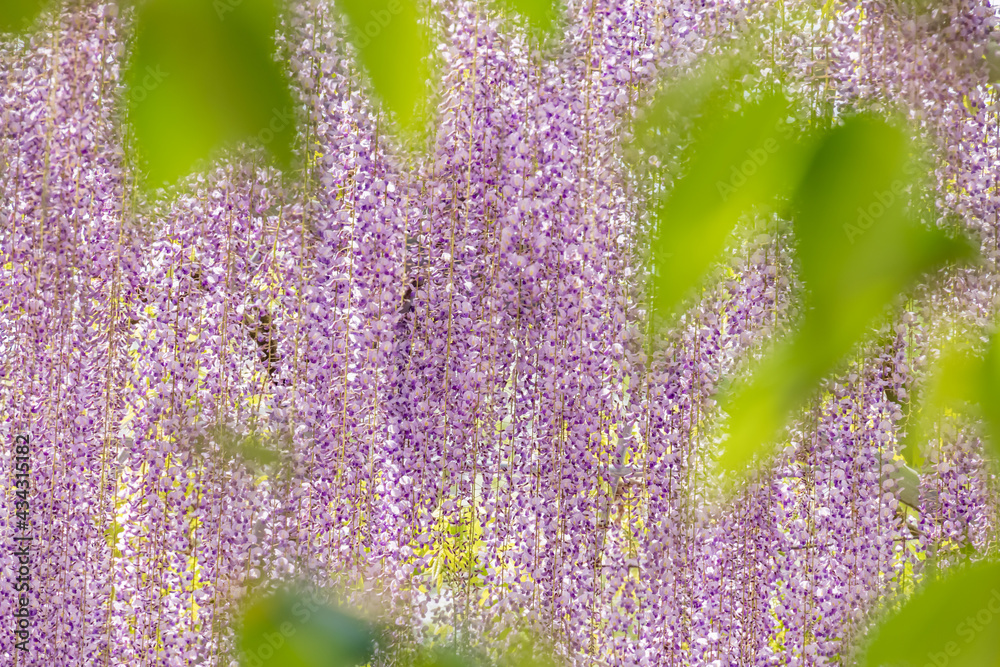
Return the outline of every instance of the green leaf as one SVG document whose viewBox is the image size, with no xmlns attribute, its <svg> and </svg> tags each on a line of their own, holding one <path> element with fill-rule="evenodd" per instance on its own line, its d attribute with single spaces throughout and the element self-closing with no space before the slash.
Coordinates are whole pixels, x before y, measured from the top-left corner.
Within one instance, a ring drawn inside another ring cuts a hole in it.
<svg viewBox="0 0 1000 667">
<path fill-rule="evenodd" d="M 872 631 L 862 665 L 868 667 L 983 667 L 1000 665 L 1000 563 L 979 563 L 932 582 L 907 601 L 898 612 L 891 615 Z"/>
<path fill-rule="evenodd" d="M 699 285 L 732 241 L 741 217 L 756 207 L 767 207 L 791 193 L 809 159 L 811 144 L 797 140 L 798 130 L 788 122 L 790 103 L 777 93 L 746 103 L 743 82 L 753 75 L 757 53 L 752 44 L 739 42 L 724 54 L 704 64 L 697 73 L 671 82 L 636 122 L 634 147 L 668 165 L 669 173 L 679 173 L 671 187 L 653 203 L 652 215 L 654 224 L 649 244 L 653 273 L 650 286 L 653 315 L 657 325 L 670 320 L 696 292 Z"/>
<path fill-rule="evenodd" d="M 284 590 L 258 600 L 249 607 L 244 615 L 239 641 L 242 665 L 257 667 L 353 667 L 369 662 L 374 652 L 375 631 L 369 623 L 321 602 L 306 594 Z"/>
<path fill-rule="evenodd" d="M 694 135 L 687 169 L 664 200 L 654 208 L 655 230 L 651 244 L 654 272 L 652 305 L 657 318 L 669 318 L 693 292 L 724 250 L 742 215 L 757 206 L 766 206 L 780 196 L 791 193 L 807 152 L 807 146 L 791 137 L 792 129 L 783 123 L 789 108 L 788 101 L 778 96 L 770 96 L 737 112 L 728 112 L 726 100 L 710 95 L 704 103 L 695 103 L 699 117 L 694 126 Z"/>
<path fill-rule="evenodd" d="M 973 256 L 974 251 L 968 240 L 917 223 L 907 210 L 908 191 L 917 187 L 904 172 L 909 148 L 901 130 L 874 118 L 858 117 L 829 132 L 797 194 L 794 227 L 803 280 L 809 290 L 806 299 L 807 314 L 796 351 L 799 361 L 811 365 L 813 374 L 824 374 L 850 351 L 875 320 L 893 300 L 926 274 L 948 263 Z"/>
<path fill-rule="evenodd" d="M 1000 461 L 1000 332 L 996 332 L 991 337 L 980 372 L 978 401 L 986 424 L 987 432 L 987 439 L 992 448 L 995 457 Z"/>
<path fill-rule="evenodd" d="M 967 404 L 977 402 L 980 398 L 984 369 L 982 359 L 968 349 L 946 348 L 929 381 L 928 400 L 936 407 L 939 414 L 947 408 L 960 409 Z"/>
<path fill-rule="evenodd" d="M 504 0 L 504 4 L 510 9 L 525 17 L 533 26 L 544 31 L 549 29 L 553 23 L 553 19 L 556 13 L 557 5 L 555 0 Z"/>
<path fill-rule="evenodd" d="M 964 238 L 952 238 L 940 230 L 928 228 L 913 220 L 906 205 L 915 186 L 904 172 L 909 148 L 901 130 L 879 120 L 857 116 L 827 133 L 794 197 L 794 228 L 802 278 L 806 288 L 803 322 L 790 341 L 764 362 L 749 384 L 738 389 L 723 403 L 730 416 L 730 432 L 720 464 L 725 472 L 739 470 L 780 432 L 792 412 L 807 401 L 823 377 L 836 369 L 893 301 L 925 275 L 949 263 L 974 256 L 972 245 Z"/>
<path fill-rule="evenodd" d="M 500 662 L 501 667 L 558 667 L 564 663 L 558 657 L 553 647 L 541 637 L 537 635 L 521 631 L 509 642 L 510 649 Z"/>
<path fill-rule="evenodd" d="M 48 0 L 1 0 L 0 5 L 0 33 L 15 32 L 20 32 L 27 29 L 48 3 Z"/>
<path fill-rule="evenodd" d="M 781 347 L 761 364 L 747 384 L 735 383 L 729 394 L 722 398 L 722 407 L 729 414 L 728 435 L 718 462 L 721 471 L 730 475 L 740 472 L 763 449 L 773 441 L 789 417 L 791 411 L 808 397 L 815 386 L 817 379 L 811 376 L 805 368 L 796 364 L 788 345 Z"/>
<path fill-rule="evenodd" d="M 151 0 L 138 8 L 136 51 L 125 78 L 129 85 L 129 108 L 139 154 L 147 162 L 149 183 L 155 184 L 176 179 L 221 146 L 252 139 L 263 145 L 285 167 L 289 166 L 295 132 L 294 109 L 286 77 L 275 59 L 276 6 L 274 0 Z"/>
<path fill-rule="evenodd" d="M 941 345 L 941 354 L 933 366 L 923 389 L 919 417 L 911 427 L 907 438 L 914 447 L 932 437 L 935 427 L 943 417 L 951 413 L 963 413 L 968 416 L 981 419 L 985 428 L 983 435 L 996 457 L 1000 460 L 1000 332 L 989 337 L 986 346 L 982 344 L 983 338 L 969 334 L 956 340 L 952 339 Z"/>
<path fill-rule="evenodd" d="M 401 126 L 411 128 L 418 117 L 418 110 L 426 94 L 426 61 L 428 54 L 427 41 L 418 21 L 419 17 L 415 0 L 337 0 L 337 5 L 348 19 L 352 42 L 359 52 L 361 61 L 376 92 L 387 108 L 395 114 Z"/>
<path fill-rule="evenodd" d="M 950 340 L 939 345 L 941 353 L 932 366 L 921 392 L 919 408 L 908 421 L 906 436 L 903 443 L 909 457 L 915 461 L 922 460 L 920 456 L 920 445 L 933 437 L 934 432 L 943 417 L 950 411 L 965 411 L 975 408 L 981 394 L 983 370 L 982 351 L 975 341 L 961 340 Z"/>
</svg>

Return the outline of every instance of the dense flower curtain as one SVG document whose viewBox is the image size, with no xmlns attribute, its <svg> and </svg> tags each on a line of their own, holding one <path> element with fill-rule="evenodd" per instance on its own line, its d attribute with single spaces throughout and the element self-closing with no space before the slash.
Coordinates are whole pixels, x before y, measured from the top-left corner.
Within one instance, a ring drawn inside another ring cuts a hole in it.
<svg viewBox="0 0 1000 667">
<path fill-rule="evenodd" d="M 497 648 L 512 624 L 541 631 L 573 662 L 614 665 L 829 665 L 849 662 L 853 643 L 879 608 L 912 590 L 930 553 L 947 562 L 995 552 L 996 488 L 974 429 L 952 419 L 919 446 L 919 507 L 903 505 L 893 484 L 912 396 L 942 337 L 991 323 L 998 300 L 997 90 L 989 83 L 994 9 L 985 2 L 947 0 L 925 10 L 904 2 L 704 2 L 661 0 L 567 2 L 560 27 L 543 41 L 488 4 L 443 0 L 428 7 L 435 42 L 433 116 L 422 151 L 404 147 L 366 89 L 340 19 L 328 1 L 291 2 L 276 53 L 292 74 L 299 118 L 298 165 L 282 174 L 252 145 L 232 149 L 165 191 L 139 188 L 124 110 L 120 73 L 130 53 L 130 13 L 108 3 L 67 3 L 33 34 L 0 42 L 0 437 L 2 567 L 0 661 L 13 665 L 232 665 L 235 621 L 247 596 L 282 581 L 310 581 L 372 606 L 398 628 L 434 632 Z M 762 214 L 695 305 L 666 331 L 650 322 L 645 300 L 647 209 L 652 194 L 669 188 L 677 166 L 636 147 L 635 118 L 660 85 L 722 54 L 741 35 L 757 48 L 744 95 L 782 88 L 802 101 L 798 124 L 821 124 L 858 110 L 904 114 L 933 155 L 929 224 L 965 229 L 982 247 L 983 263 L 914 293 L 792 427 L 776 458 L 731 502 L 719 504 L 713 462 L 721 440 L 713 395 L 796 321 L 795 256 L 787 227 Z M 17 653 L 10 623 L 16 607 L 14 436 L 31 436 L 33 555 L 30 653 Z"/>
</svg>

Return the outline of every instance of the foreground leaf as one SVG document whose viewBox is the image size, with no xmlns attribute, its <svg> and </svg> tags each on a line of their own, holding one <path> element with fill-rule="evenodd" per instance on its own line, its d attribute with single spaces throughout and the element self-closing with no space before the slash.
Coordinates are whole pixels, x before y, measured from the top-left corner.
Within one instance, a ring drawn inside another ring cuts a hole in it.
<svg viewBox="0 0 1000 667">
<path fill-rule="evenodd" d="M 942 345 L 942 352 L 932 367 L 922 392 L 919 412 L 908 429 L 906 446 L 915 449 L 934 436 L 935 429 L 948 414 L 960 413 L 982 420 L 984 430 L 982 434 L 996 457 L 1000 461 L 1000 333 L 993 333 L 984 347 L 979 336 L 969 339 L 950 340 Z"/>
<path fill-rule="evenodd" d="M 770 204 L 776 197 L 790 193 L 800 170 L 805 147 L 789 138 L 790 130 L 782 124 L 788 113 L 788 101 L 775 96 L 750 105 L 738 113 L 725 113 L 722 102 L 710 100 L 696 128 L 690 163 L 664 202 L 655 208 L 656 229 L 651 247 L 655 271 L 653 286 L 653 308 L 659 318 L 669 318 L 692 292 L 723 252 L 741 216 L 755 207 Z"/>
<path fill-rule="evenodd" d="M 310 595 L 284 590 L 255 602 L 245 613 L 239 643 L 242 664 L 257 667 L 354 667 L 368 662 L 373 655 L 375 638 L 373 628 L 366 622 L 314 599 Z"/>
<path fill-rule="evenodd" d="M 794 224 L 801 275 L 807 289 L 802 324 L 789 343 L 764 362 L 750 382 L 727 399 L 725 407 L 730 416 L 730 435 L 719 463 L 726 472 L 738 471 L 781 431 L 793 411 L 806 402 L 824 376 L 835 370 L 892 302 L 925 275 L 945 265 L 973 255 L 972 246 L 964 239 L 953 239 L 940 230 L 925 227 L 914 221 L 905 205 L 914 186 L 903 171 L 909 147 L 901 131 L 882 121 L 859 116 L 828 132 L 796 194 Z"/>
<path fill-rule="evenodd" d="M 555 0 L 504 0 L 504 4 L 513 10 L 525 17 L 534 26 L 542 30 L 546 30 L 551 27 L 556 10 L 556 4 Z"/>
<path fill-rule="evenodd" d="M 918 402 L 918 408 L 908 421 L 903 445 L 909 459 L 915 462 L 923 460 L 920 454 L 921 445 L 934 437 L 934 433 L 943 418 L 950 412 L 963 412 L 976 409 L 982 390 L 983 369 L 982 350 L 977 348 L 976 342 L 951 340 L 940 345 L 941 353 L 929 372 Z"/>
<path fill-rule="evenodd" d="M 138 151 L 148 167 L 148 180 L 154 184 L 176 179 L 221 146 L 251 139 L 262 145 L 284 166 L 289 165 L 295 132 L 293 104 L 285 76 L 273 57 L 275 52 L 276 8 L 274 0 L 242 0 L 238 2 L 195 0 L 151 0 L 138 8 L 136 53 L 128 71 L 130 117 L 135 130 Z"/>
<path fill-rule="evenodd" d="M 980 374 L 978 400 L 987 429 L 987 437 L 995 457 L 1000 461 L 1000 332 L 996 332 L 991 336 Z"/>
<path fill-rule="evenodd" d="M 428 53 L 426 39 L 418 21 L 419 17 L 415 0 L 337 0 L 337 5 L 346 16 L 349 22 L 352 42 L 359 52 L 361 61 L 378 95 L 404 128 L 411 127 L 418 116 L 417 111 L 426 93 L 426 60 Z"/>
<path fill-rule="evenodd" d="M 916 188 L 905 172 L 908 146 L 902 131 L 880 120 L 860 117 L 830 132 L 797 193 L 794 228 L 802 275 L 809 293 L 806 298 L 807 316 L 795 350 L 799 361 L 812 365 L 813 374 L 824 374 L 849 352 L 887 306 L 924 275 L 954 261 L 973 256 L 973 248 L 965 238 L 952 238 L 941 230 L 920 225 L 905 207 L 911 189 Z"/>
<path fill-rule="evenodd" d="M 1000 665 L 1000 563 L 978 563 L 929 584 L 905 603 L 902 608 L 873 630 L 863 663 L 865 667 L 991 667 Z"/>
<path fill-rule="evenodd" d="M 498 660 L 491 660 L 478 648 L 464 641 L 457 643 L 450 642 L 446 645 L 428 646 L 427 644 L 420 646 L 409 656 L 396 656 L 392 663 L 409 667 L 558 667 L 563 664 L 551 646 L 536 635 L 522 631 L 515 631 L 514 636 L 505 638 L 505 650 Z"/>
<path fill-rule="evenodd" d="M 48 3 L 48 0 L 1 0 L 0 5 L 0 33 L 24 31 L 34 21 Z"/>
</svg>

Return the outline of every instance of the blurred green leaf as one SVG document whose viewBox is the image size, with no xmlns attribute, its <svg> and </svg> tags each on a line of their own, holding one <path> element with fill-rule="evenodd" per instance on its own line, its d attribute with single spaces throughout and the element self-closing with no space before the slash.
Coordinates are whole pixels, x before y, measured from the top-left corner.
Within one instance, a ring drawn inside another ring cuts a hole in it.
<svg viewBox="0 0 1000 667">
<path fill-rule="evenodd" d="M 48 3 L 48 0 L 0 0 L 0 32 L 19 32 L 27 29 Z"/>
<path fill-rule="evenodd" d="M 907 423 L 907 432 L 903 444 L 909 460 L 921 463 L 920 445 L 933 437 L 936 426 L 949 411 L 965 411 L 978 401 L 981 387 L 982 367 L 981 349 L 977 351 L 975 342 L 951 340 L 941 345 L 941 354 L 932 366 L 920 394 L 918 408 Z"/>
<path fill-rule="evenodd" d="M 881 120 L 857 116 L 827 133 L 794 197 L 794 224 L 801 275 L 806 287 L 803 322 L 789 343 L 763 363 L 748 385 L 738 388 L 724 403 L 730 418 L 730 432 L 720 464 L 725 471 L 738 471 L 781 430 L 792 412 L 806 401 L 824 376 L 835 370 L 894 299 L 911 287 L 919 278 L 949 263 L 975 255 L 967 239 L 950 237 L 942 231 L 925 227 L 913 220 L 906 206 L 913 185 L 904 172 L 909 147 L 901 131 Z"/>
<path fill-rule="evenodd" d="M 481 649 L 469 644 L 466 640 L 458 640 L 454 637 L 449 637 L 446 645 L 421 645 L 409 656 L 397 656 L 393 663 L 414 667 L 557 667 L 563 663 L 556 655 L 551 645 L 535 634 L 522 630 L 517 630 L 509 626 L 504 633 L 506 651 L 497 659 L 489 659 Z"/>
<path fill-rule="evenodd" d="M 294 108 L 285 75 L 275 59 L 276 0 L 151 0 L 138 9 L 135 55 L 124 78 L 128 81 L 130 117 L 135 130 L 138 151 L 148 167 L 148 180 L 155 185 L 178 178 L 219 147 L 242 140 L 253 140 L 265 146 L 283 167 L 289 166 L 295 133 Z"/>
<path fill-rule="evenodd" d="M 542 30 L 547 30 L 551 27 L 556 11 L 556 0 L 503 0 L 505 5 L 510 9 L 525 17 L 534 26 Z"/>
<path fill-rule="evenodd" d="M 858 116 L 829 132 L 797 194 L 794 224 L 802 277 L 808 289 L 806 320 L 796 350 L 798 361 L 811 365 L 813 374 L 823 374 L 848 353 L 884 309 L 923 275 L 958 259 L 973 257 L 974 251 L 967 239 L 951 237 L 943 231 L 925 227 L 914 220 L 907 210 L 908 191 L 915 187 L 904 171 L 909 147 L 901 130 L 883 121 Z"/>
<path fill-rule="evenodd" d="M 770 96 L 737 112 L 728 111 L 729 100 L 697 86 L 687 86 L 690 95 L 675 96 L 671 104 L 681 114 L 697 113 L 689 162 L 685 171 L 668 194 L 654 209 L 655 227 L 651 248 L 655 270 L 652 302 L 657 318 L 669 318 L 691 294 L 724 250 L 741 216 L 756 206 L 768 205 L 777 197 L 790 194 L 807 155 L 806 145 L 792 138 L 792 129 L 783 123 L 789 112 L 789 102 L 778 96 Z M 676 114 L 659 112 L 663 122 L 671 122 Z"/>
<path fill-rule="evenodd" d="M 352 667 L 370 662 L 373 654 L 376 637 L 374 629 L 369 623 L 345 612 L 317 601 L 309 595 L 291 590 L 282 590 L 272 595 L 259 599 L 248 608 L 244 616 L 239 641 L 242 665 L 249 667 Z"/>
<path fill-rule="evenodd" d="M 907 435 L 908 446 L 915 447 L 933 437 L 935 428 L 942 418 L 950 414 L 961 413 L 982 419 L 985 427 L 984 438 L 991 447 L 996 457 L 1000 460 L 1000 333 L 993 333 L 984 347 L 980 337 L 952 340 L 941 345 L 943 351 L 932 367 L 922 391 L 919 414 Z"/>
<path fill-rule="evenodd" d="M 899 611 L 891 615 L 872 631 L 863 663 L 864 667 L 984 667 L 1000 665 L 1000 563 L 979 563 L 965 568 L 946 577 L 930 583 L 906 602 Z"/>
<path fill-rule="evenodd" d="M 723 398 L 722 405 L 729 415 L 728 436 L 719 460 L 720 469 L 729 475 L 741 471 L 759 451 L 772 441 L 786 422 L 792 410 L 809 396 L 815 385 L 815 380 L 804 368 L 797 365 L 788 346 L 783 346 L 764 361 L 747 384 L 735 383 L 729 394 Z"/>
<path fill-rule="evenodd" d="M 413 667 L 482 667 L 482 661 L 462 657 L 456 651 L 439 647 L 428 649 L 421 646 L 413 660 L 403 663 Z"/>
<path fill-rule="evenodd" d="M 945 350 L 930 380 L 928 399 L 943 410 L 945 408 L 959 409 L 968 403 L 976 402 L 979 398 L 982 369 L 982 361 L 972 351 L 950 348 Z"/>
<path fill-rule="evenodd" d="M 511 642 L 509 650 L 500 663 L 501 667 L 557 667 L 563 663 L 557 656 L 552 645 L 538 635 L 521 631 Z"/>
<path fill-rule="evenodd" d="M 998 461 L 1000 461 L 1000 331 L 993 333 L 990 339 L 980 373 L 978 399 L 987 430 L 987 438 Z"/>
<path fill-rule="evenodd" d="M 428 53 L 426 38 L 418 21 L 419 17 L 415 0 L 337 0 L 337 4 L 347 17 L 351 31 L 351 41 L 359 51 L 360 59 L 370 78 L 374 89 L 389 110 L 395 113 L 401 127 L 410 128 L 418 117 L 418 109 L 426 93 L 426 60 Z"/>
</svg>

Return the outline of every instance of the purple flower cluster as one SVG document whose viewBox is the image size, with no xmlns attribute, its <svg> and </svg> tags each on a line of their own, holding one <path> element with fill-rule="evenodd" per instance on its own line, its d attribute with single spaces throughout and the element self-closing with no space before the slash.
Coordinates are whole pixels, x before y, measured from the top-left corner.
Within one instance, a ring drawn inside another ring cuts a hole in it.
<svg viewBox="0 0 1000 667">
<path fill-rule="evenodd" d="M 169 190 L 141 191 L 122 104 L 131 14 L 107 3 L 68 3 L 28 36 L 0 41 L 0 438 L 31 433 L 34 543 L 30 650 L 16 665 L 235 665 L 234 624 L 247 597 L 280 581 L 305 580 L 340 591 L 414 637 L 440 631 L 500 652 L 512 624 L 544 633 L 570 661 L 581 664 L 815 666 L 844 663 L 881 606 L 911 592 L 932 556 L 943 566 L 996 550 L 997 487 L 973 424 L 947 417 L 929 442 L 920 442 L 920 507 L 902 505 L 895 479 L 923 376 L 943 340 L 963 329 L 986 330 L 1000 302 L 997 93 L 988 70 L 996 17 L 987 1 L 948 0 L 926 10 L 879 0 L 840 3 L 659 0 L 565 2 L 556 31 L 543 40 L 486 2 L 435 0 L 426 16 L 434 40 L 432 121 L 420 147 L 403 143 L 368 89 L 342 19 L 329 1 L 291 2 L 278 42 L 295 90 L 299 164 L 285 174 L 268 164 L 259 146 L 232 147 Z M 798 285 L 790 226 L 764 212 L 752 219 L 699 299 L 666 332 L 653 329 L 644 299 L 649 193 L 669 188 L 672 156 L 642 155 L 633 142 L 633 120 L 664 79 L 722 55 L 738 34 L 757 41 L 759 59 L 742 82 L 748 97 L 781 86 L 804 101 L 802 123 L 819 124 L 860 109 L 904 114 L 930 149 L 928 224 L 959 226 L 982 240 L 983 262 L 919 289 L 794 422 L 774 461 L 727 502 L 714 469 L 726 421 L 715 403 L 725 384 L 796 326 Z M 15 610 L 13 446 L 0 451 L 0 477 L 8 491 L 0 502 L 0 619 Z M 0 632 L 0 662 L 15 665 L 14 634 Z"/>
</svg>

